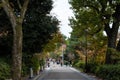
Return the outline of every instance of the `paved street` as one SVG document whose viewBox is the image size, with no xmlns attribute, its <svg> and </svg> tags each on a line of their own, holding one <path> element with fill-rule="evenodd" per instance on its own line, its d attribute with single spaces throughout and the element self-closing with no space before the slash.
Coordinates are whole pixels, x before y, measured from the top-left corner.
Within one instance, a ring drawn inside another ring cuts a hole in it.
<svg viewBox="0 0 120 80">
<path fill-rule="evenodd" d="M 67 66 L 63 66 L 61 67 L 60 65 L 54 64 L 51 63 L 49 68 L 48 66 L 43 73 L 42 75 L 41 73 L 41 77 L 40 75 L 39 79 L 36 80 L 100 80 L 94 77 L 96 76 L 91 76 L 78 71 L 78 70 L 75 69 L 71 67 Z"/>
</svg>

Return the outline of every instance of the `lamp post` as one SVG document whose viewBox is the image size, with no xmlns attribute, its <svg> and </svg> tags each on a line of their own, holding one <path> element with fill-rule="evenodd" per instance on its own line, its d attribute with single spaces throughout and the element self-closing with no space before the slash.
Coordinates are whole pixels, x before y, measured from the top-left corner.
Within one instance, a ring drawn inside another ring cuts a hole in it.
<svg viewBox="0 0 120 80">
<path fill-rule="evenodd" d="M 64 52 L 66 48 L 66 44 L 62 44 L 62 60 L 64 66 Z"/>
<path fill-rule="evenodd" d="M 85 72 L 87 72 L 87 32 L 88 32 L 86 28 L 85 33 L 85 44 L 86 42 L 85 49 Z"/>
</svg>

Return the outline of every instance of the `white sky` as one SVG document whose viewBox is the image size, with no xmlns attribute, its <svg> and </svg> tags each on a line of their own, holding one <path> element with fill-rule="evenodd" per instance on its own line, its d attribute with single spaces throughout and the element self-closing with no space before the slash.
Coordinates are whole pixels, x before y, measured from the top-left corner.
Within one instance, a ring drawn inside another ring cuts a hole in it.
<svg viewBox="0 0 120 80">
<path fill-rule="evenodd" d="M 68 37 L 70 37 L 70 33 L 72 30 L 70 26 L 68 26 L 69 22 L 68 18 L 69 19 L 72 15 L 73 16 L 72 10 L 70 10 L 70 6 L 68 2 L 68 0 L 52 0 L 54 1 L 53 8 L 51 12 L 51 14 L 57 15 L 55 16 L 57 17 L 60 22 L 61 20 L 60 27 L 59 25 L 61 33 L 67 36 Z"/>
</svg>

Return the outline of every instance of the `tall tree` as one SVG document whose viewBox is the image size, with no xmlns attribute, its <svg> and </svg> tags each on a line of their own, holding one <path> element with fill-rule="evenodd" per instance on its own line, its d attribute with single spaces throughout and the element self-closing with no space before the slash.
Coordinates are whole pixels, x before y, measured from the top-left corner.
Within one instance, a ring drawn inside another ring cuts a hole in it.
<svg viewBox="0 0 120 80">
<path fill-rule="evenodd" d="M 52 35 L 56 33 L 57 33 L 58 29 L 59 22 L 55 16 L 50 15 L 50 12 L 52 8 L 53 1 L 51 0 L 34 0 L 30 1 L 27 12 L 25 18 L 26 21 L 24 22 L 23 27 L 24 25 L 23 30 L 23 45 L 24 43 L 23 48 L 23 52 L 28 53 L 32 53 L 32 54 L 37 52 L 38 53 L 42 52 L 43 48 L 43 46 L 49 42 L 49 39 L 50 41 L 53 37 Z"/>
<path fill-rule="evenodd" d="M 43 45 L 47 44 L 50 40 L 51 39 L 53 38 L 53 34 L 57 33 L 58 29 L 58 26 L 59 22 L 55 16 L 53 18 L 50 14 L 50 12 L 52 8 L 52 2 L 53 4 L 52 0 L 40 0 L 42 1 L 36 0 L 30 0 L 27 11 L 26 10 L 26 14 L 24 18 L 22 26 L 23 28 L 23 52 L 26 53 L 33 53 L 31 54 L 26 54 L 28 55 L 32 55 L 32 54 L 36 52 L 40 53 L 42 51 L 43 47 Z M 3 10 L 1 10 L 2 12 L 0 16 L 0 21 L 1 19 L 0 24 L 1 25 L 0 28 L 1 28 L 0 32 L 8 31 L 7 32 L 9 33 L 6 35 L 7 39 L 5 38 L 5 37 L 1 39 L 0 43 L 3 43 L 4 44 L 1 44 L 0 44 L 1 48 L 5 47 L 9 47 L 5 50 L 7 51 L 6 53 L 8 56 L 8 51 L 11 52 L 11 42 L 12 36 L 11 38 L 12 33 L 12 29 L 11 28 L 9 29 L 10 25 L 11 27 L 9 20 L 8 22 L 7 18 L 10 18 L 3 14 L 5 14 Z M 14 9 L 15 15 L 16 16 L 20 17 L 20 11 L 18 5 L 14 3 L 18 3 L 15 1 L 10 1 L 10 5 L 13 7 L 14 5 Z M 17 2 L 23 4 L 24 1 L 20 0 L 20 2 Z M 7 43 L 5 41 L 8 40 Z M 2 42 L 4 41 L 5 42 L 5 43 Z M 5 18 L 4 20 L 2 19 Z M 10 45 L 6 45 L 8 44 Z"/>
<path fill-rule="evenodd" d="M 119 25 L 120 19 L 120 1 L 118 0 L 113 0 L 115 1 L 111 0 L 70 0 L 70 4 L 72 5 L 72 8 L 75 14 L 76 21 L 79 23 L 76 23 L 80 25 L 79 26 L 85 22 L 86 21 L 86 23 L 93 24 L 94 24 L 93 27 L 98 28 L 99 28 L 97 32 L 101 30 L 103 28 L 107 35 L 108 42 L 107 44 L 108 48 L 111 48 L 116 49 L 116 44 L 117 44 L 116 42 Z M 95 20 L 90 18 L 90 16 L 86 17 L 87 21 L 85 20 L 83 19 L 81 23 L 78 22 L 82 16 L 85 16 L 80 14 L 83 14 L 81 13 L 88 14 L 88 12 L 92 12 L 90 11 L 95 12 L 92 14 L 96 13 L 96 15 L 92 16 L 93 18 L 96 17 L 96 19 Z M 107 49 L 106 58 L 106 62 L 107 64 L 111 63 L 111 61 L 110 56 L 111 56 L 108 51 Z M 95 21 L 98 21 L 99 19 L 99 23 Z M 98 25 L 99 24 L 101 25 Z"/>
<path fill-rule="evenodd" d="M 30 0 L 24 0 L 26 1 L 22 2 L 18 0 L 14 1 L 14 2 L 10 0 L 9 1 L 7 0 L 1 0 L 1 2 L 2 6 L 8 17 L 12 26 L 13 32 L 13 38 L 14 36 L 13 43 L 13 50 L 12 54 L 13 52 L 12 57 L 13 61 L 12 72 L 13 76 L 12 77 L 13 80 L 21 80 L 21 73 L 22 57 L 22 37 L 23 39 L 22 30 L 22 25 L 25 15 L 29 1 Z M 17 5 L 17 9 L 16 7 Z"/>
</svg>

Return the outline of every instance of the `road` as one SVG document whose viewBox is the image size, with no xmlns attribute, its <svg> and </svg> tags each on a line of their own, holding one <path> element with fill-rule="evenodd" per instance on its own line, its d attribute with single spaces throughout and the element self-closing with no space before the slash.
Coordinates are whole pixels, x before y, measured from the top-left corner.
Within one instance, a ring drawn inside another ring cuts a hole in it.
<svg viewBox="0 0 120 80">
<path fill-rule="evenodd" d="M 91 76 L 81 72 L 71 67 L 67 66 L 65 66 L 65 65 L 61 67 L 60 65 L 54 64 L 52 64 L 51 62 L 50 67 L 47 67 L 44 72 L 43 72 L 39 78 L 39 79 L 36 80 L 100 80 L 95 77 L 96 76 Z"/>
</svg>

